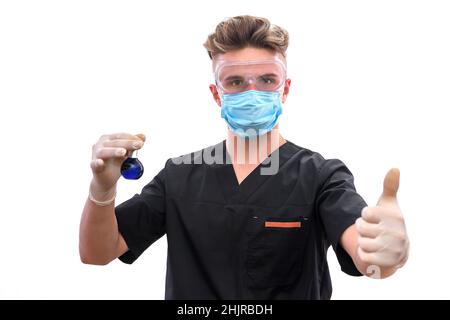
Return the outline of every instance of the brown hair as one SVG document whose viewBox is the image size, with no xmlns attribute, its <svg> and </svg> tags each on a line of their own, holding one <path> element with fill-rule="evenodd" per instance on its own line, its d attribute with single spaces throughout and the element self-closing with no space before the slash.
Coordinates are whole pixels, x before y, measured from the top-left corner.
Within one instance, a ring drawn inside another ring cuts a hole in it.
<svg viewBox="0 0 450 320">
<path fill-rule="evenodd" d="M 262 48 L 272 50 L 280 53 L 286 58 L 286 52 L 289 42 L 289 36 L 286 30 L 276 25 L 272 25 L 269 20 L 265 18 L 245 15 L 229 18 L 219 23 L 216 28 L 214 33 L 209 35 L 204 45 L 211 59 L 213 59 L 215 55 L 248 47 Z"/>
</svg>

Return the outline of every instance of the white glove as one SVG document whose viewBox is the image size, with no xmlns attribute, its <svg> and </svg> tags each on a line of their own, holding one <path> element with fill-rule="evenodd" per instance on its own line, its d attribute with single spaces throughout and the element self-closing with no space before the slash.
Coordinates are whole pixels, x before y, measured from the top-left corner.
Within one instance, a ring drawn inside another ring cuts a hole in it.
<svg viewBox="0 0 450 320">
<path fill-rule="evenodd" d="M 378 267 L 388 267 L 399 268 L 405 264 L 407 260 L 409 251 L 409 241 L 403 216 L 397 201 L 396 195 L 399 187 L 399 180 L 400 174 L 398 169 L 391 169 L 387 174 L 384 181 L 384 187 L 383 192 L 376 206 L 372 207 L 365 207 L 362 211 L 362 217 L 356 220 L 356 228 L 358 232 L 358 254 L 360 259 L 367 264 Z"/>
<path fill-rule="evenodd" d="M 145 141 L 145 137 L 143 134 L 133 135 L 126 133 L 118 133 L 114 134 L 103 135 L 92 147 L 92 157 L 91 166 L 93 177 L 90 187 L 90 199 L 97 203 L 108 202 L 112 202 L 115 196 L 116 184 L 121 175 L 121 165 L 128 155 L 142 147 Z"/>
</svg>

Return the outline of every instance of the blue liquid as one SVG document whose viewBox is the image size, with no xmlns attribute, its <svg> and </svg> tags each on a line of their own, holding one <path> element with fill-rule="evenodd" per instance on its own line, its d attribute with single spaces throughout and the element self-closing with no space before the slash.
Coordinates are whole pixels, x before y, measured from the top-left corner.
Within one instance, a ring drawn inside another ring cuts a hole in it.
<svg viewBox="0 0 450 320">
<path fill-rule="evenodd" d="M 125 179 L 134 180 L 138 179 L 143 175 L 144 169 L 144 168 L 142 164 L 137 158 L 133 158 L 129 157 L 123 163 L 121 167 L 121 174 Z"/>
</svg>

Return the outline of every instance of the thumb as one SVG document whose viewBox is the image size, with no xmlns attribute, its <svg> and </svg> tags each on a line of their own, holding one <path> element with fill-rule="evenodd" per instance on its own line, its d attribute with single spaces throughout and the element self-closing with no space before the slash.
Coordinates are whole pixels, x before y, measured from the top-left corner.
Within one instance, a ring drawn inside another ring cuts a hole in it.
<svg viewBox="0 0 450 320">
<path fill-rule="evenodd" d="M 396 168 L 391 168 L 385 176 L 383 188 L 383 192 L 378 201 L 378 205 L 383 206 L 389 203 L 396 202 L 397 190 L 398 192 L 399 187 L 400 171 Z"/>
</svg>

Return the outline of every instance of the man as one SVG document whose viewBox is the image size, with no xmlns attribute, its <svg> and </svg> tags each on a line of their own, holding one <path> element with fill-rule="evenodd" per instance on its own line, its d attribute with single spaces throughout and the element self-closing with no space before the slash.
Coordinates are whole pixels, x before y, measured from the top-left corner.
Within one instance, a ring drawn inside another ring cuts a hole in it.
<svg viewBox="0 0 450 320">
<path fill-rule="evenodd" d="M 399 178 L 399 170 L 391 169 L 385 178 L 383 194 L 376 206 L 368 207 L 355 190 L 352 174 L 342 162 L 336 159 L 326 160 L 319 154 L 286 141 L 278 132 L 278 119 L 289 92 L 291 81 L 286 78 L 286 52 L 288 45 L 288 32 L 270 23 L 267 19 L 249 16 L 237 16 L 221 22 L 207 40 L 205 46 L 212 61 L 216 83 L 209 86 L 213 97 L 221 109 L 221 114 L 228 126 L 228 136 L 225 141 L 186 156 L 170 159 L 156 177 L 137 195 L 115 208 L 114 201 L 121 165 L 129 153 L 142 148 L 146 138 L 142 134 L 134 135 L 124 133 L 105 135 L 93 146 L 92 179 L 80 226 L 80 257 L 84 263 L 104 265 L 117 258 L 131 264 L 156 240 L 167 233 L 168 249 L 166 299 L 330 299 L 332 290 L 326 255 L 331 244 L 343 271 L 351 275 L 364 275 L 381 278 L 390 276 L 407 261 L 409 243 L 402 214 L 396 200 Z"/>
</svg>

